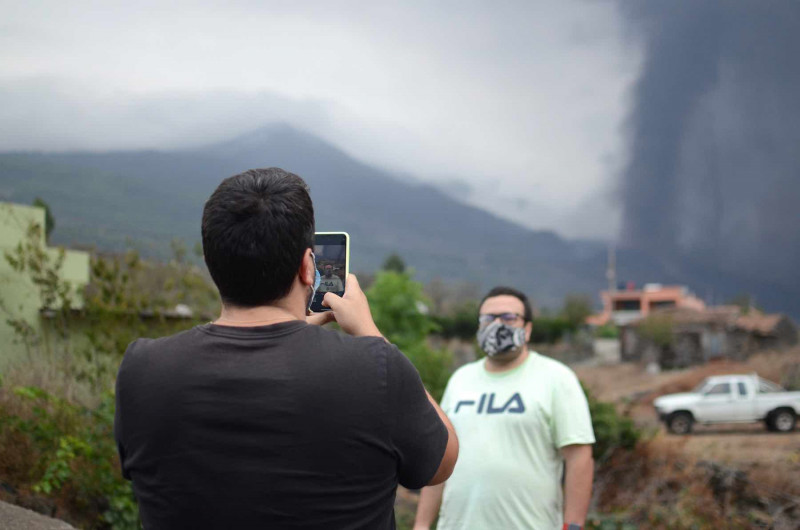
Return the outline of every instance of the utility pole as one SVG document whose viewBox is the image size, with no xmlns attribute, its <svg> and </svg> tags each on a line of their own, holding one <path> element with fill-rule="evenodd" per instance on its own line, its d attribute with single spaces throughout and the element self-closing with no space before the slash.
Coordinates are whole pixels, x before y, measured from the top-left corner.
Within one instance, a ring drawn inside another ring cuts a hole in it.
<svg viewBox="0 0 800 530">
<path fill-rule="evenodd" d="M 616 291 L 617 282 L 616 279 L 616 263 L 615 248 L 613 243 L 610 243 L 608 247 L 608 262 L 607 266 L 606 277 L 608 281 L 608 290 L 611 294 Z"/>
</svg>

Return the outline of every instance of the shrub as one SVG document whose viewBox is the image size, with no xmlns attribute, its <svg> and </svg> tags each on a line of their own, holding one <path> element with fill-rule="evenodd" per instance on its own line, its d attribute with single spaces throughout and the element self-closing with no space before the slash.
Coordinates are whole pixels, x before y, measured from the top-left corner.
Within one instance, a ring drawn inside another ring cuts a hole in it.
<svg viewBox="0 0 800 530">
<path fill-rule="evenodd" d="M 538 344 L 546 343 L 553 344 L 562 339 L 565 335 L 574 330 L 569 321 L 560 317 L 555 317 L 541 316 L 533 319 L 532 326 L 531 343 Z"/>
<path fill-rule="evenodd" d="M 615 339 L 619 337 L 619 329 L 615 325 L 611 324 L 607 324 L 602 326 L 597 327 L 594 332 L 596 337 L 601 338 Z"/>
<path fill-rule="evenodd" d="M 642 435 L 642 431 L 636 427 L 631 419 L 618 413 L 614 404 L 595 399 L 587 389 L 583 387 L 586 394 L 596 440 L 593 450 L 593 455 L 600 466 L 620 450 L 629 451 L 635 448 Z"/>
<path fill-rule="evenodd" d="M 672 316 L 661 314 L 653 314 L 642 320 L 638 327 L 639 334 L 644 338 L 649 340 L 657 346 L 663 348 L 671 346 L 674 339 Z"/>
<path fill-rule="evenodd" d="M 21 457 L 27 468 L 25 472 L 9 467 L 5 461 L 0 470 L 6 480 L 14 480 L 16 489 L 52 499 L 65 511 L 57 515 L 86 528 L 111 528 L 117 530 L 138 529 L 140 525 L 136 503 L 129 484 L 121 476 L 113 434 L 114 397 L 110 392 L 106 393 L 95 408 L 87 408 L 64 400 L 35 387 L 18 387 L 2 393 L 4 398 L 0 407 L 0 447 L 17 449 L 16 457 Z"/>
<path fill-rule="evenodd" d="M 117 367 L 128 344 L 138 336 L 163 336 L 195 324 L 199 321 L 167 319 L 165 314 L 180 301 L 198 307 L 214 303 L 216 295 L 200 273 L 183 261 L 183 253 L 176 247 L 176 259 L 167 264 L 146 263 L 133 251 L 120 256 L 92 256 L 91 280 L 83 295 L 84 304 L 80 311 L 74 310 L 75 288 L 61 279 L 64 250 L 52 255 L 41 248 L 41 228 L 32 224 L 24 241 L 3 255 L 13 271 L 30 279 L 48 316 L 29 323 L 5 304 L 0 304 L 4 316 L 26 348 L 27 356 L 11 364 L 4 375 L 0 394 L 0 476 L 6 486 L 3 493 L 27 504 L 36 504 L 84 529 L 140 529 L 137 505 L 129 483 L 121 477 L 113 432 L 114 404 L 113 385 Z"/>
<path fill-rule="evenodd" d="M 438 328 L 437 334 L 447 339 L 454 338 L 458 338 L 464 340 L 470 340 L 474 339 L 478 328 L 478 301 L 470 301 L 462 304 L 454 310 L 451 314 L 445 315 L 437 315 L 433 317 L 433 321 L 437 324 Z"/>
<path fill-rule="evenodd" d="M 381 271 L 377 274 L 374 282 L 366 293 L 368 298 L 375 323 L 387 339 L 403 351 L 417 368 L 424 384 L 434 398 L 440 401 L 450 374 L 452 361 L 449 351 L 431 349 L 427 343 L 428 335 L 439 327 L 425 311 L 427 300 L 423 294 L 423 288 L 420 283 L 413 280 L 410 272 Z"/>
</svg>

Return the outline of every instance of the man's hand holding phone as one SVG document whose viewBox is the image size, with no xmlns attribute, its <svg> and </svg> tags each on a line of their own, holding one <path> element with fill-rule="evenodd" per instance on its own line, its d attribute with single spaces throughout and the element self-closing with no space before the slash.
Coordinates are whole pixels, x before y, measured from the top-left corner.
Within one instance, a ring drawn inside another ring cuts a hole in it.
<svg viewBox="0 0 800 530">
<path fill-rule="evenodd" d="M 309 312 L 306 318 L 306 323 L 308 324 L 321 326 L 335 321 L 334 314 L 330 311 L 326 311 L 324 312 Z"/>
<path fill-rule="evenodd" d="M 350 273 L 347 278 L 344 296 L 341 297 L 332 292 L 325 293 L 322 305 L 331 309 L 331 311 L 312 315 L 309 319 L 317 315 L 332 314 L 333 318 L 329 320 L 335 320 L 344 331 L 353 336 L 370 336 L 383 337 L 373 320 L 367 298 L 361 288 L 355 275 Z"/>
</svg>

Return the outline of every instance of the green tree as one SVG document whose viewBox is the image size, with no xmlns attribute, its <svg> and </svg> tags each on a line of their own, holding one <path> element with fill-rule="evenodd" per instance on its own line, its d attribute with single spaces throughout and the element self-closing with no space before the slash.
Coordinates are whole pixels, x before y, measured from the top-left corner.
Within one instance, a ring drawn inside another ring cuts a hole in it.
<svg viewBox="0 0 800 530">
<path fill-rule="evenodd" d="M 399 273 L 403 273 L 406 269 L 406 265 L 403 259 L 397 253 L 393 253 L 387 257 L 383 264 L 382 269 L 386 271 L 390 271 Z"/>
<path fill-rule="evenodd" d="M 472 300 L 461 304 L 448 314 L 434 316 L 434 320 L 439 327 L 438 334 L 445 338 L 458 338 L 464 340 L 470 340 L 474 338 L 478 328 L 478 316 L 479 304 L 477 300 Z"/>
<path fill-rule="evenodd" d="M 751 311 L 757 311 L 760 309 L 756 306 L 754 297 L 750 294 L 746 293 L 740 293 L 729 300 L 726 304 L 738 306 L 743 314 L 747 314 Z"/>
<path fill-rule="evenodd" d="M 390 341 L 399 345 L 408 345 L 425 340 L 430 333 L 436 329 L 436 325 L 430 317 L 421 310 L 423 304 L 427 304 L 427 299 L 423 296 L 422 285 L 418 282 L 412 280 L 410 273 L 389 271 L 383 271 L 378 273 L 375 280 L 367 293 L 374 320 L 379 328 Z"/>
<path fill-rule="evenodd" d="M 532 322 L 532 327 L 531 342 L 535 344 L 542 343 L 553 344 L 561 340 L 563 336 L 573 329 L 570 323 L 564 318 L 557 316 L 545 316 L 535 317 Z"/>
<path fill-rule="evenodd" d="M 434 350 L 427 345 L 428 335 L 437 329 L 437 325 L 424 309 L 428 303 L 423 294 L 422 284 L 413 280 L 409 272 L 382 271 L 377 274 L 371 287 L 366 291 L 375 323 L 387 339 L 403 351 L 417 368 L 424 383 L 434 399 L 440 400 L 450 374 L 452 360 L 450 354 L 445 350 Z"/>
<path fill-rule="evenodd" d="M 592 302 L 590 296 L 583 294 L 570 294 L 565 297 L 564 303 L 561 312 L 562 317 L 569 323 L 573 330 L 582 326 L 585 322 L 586 318 L 592 314 Z"/>
<path fill-rule="evenodd" d="M 664 348 L 671 346 L 674 338 L 674 328 L 672 319 L 670 315 L 660 314 L 651 314 L 639 323 L 638 329 L 641 336 L 652 341 L 657 347 Z"/>
<path fill-rule="evenodd" d="M 39 197 L 36 197 L 33 202 L 33 206 L 40 207 L 45 210 L 45 240 L 49 242 L 50 236 L 55 227 L 55 220 L 50 207 L 44 200 Z"/>
</svg>

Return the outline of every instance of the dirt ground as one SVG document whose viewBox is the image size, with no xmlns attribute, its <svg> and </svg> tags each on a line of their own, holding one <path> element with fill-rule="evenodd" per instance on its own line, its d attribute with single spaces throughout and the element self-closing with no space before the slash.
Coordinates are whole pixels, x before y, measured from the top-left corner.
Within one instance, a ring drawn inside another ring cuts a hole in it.
<svg viewBox="0 0 800 530">
<path fill-rule="evenodd" d="M 717 362 L 693 368 L 652 374 L 647 373 L 641 365 L 628 363 L 602 366 L 573 366 L 575 372 L 593 394 L 601 400 L 614 402 L 620 411 L 628 412 L 637 425 L 654 430 L 660 442 L 679 449 L 687 455 L 698 459 L 709 460 L 746 470 L 755 468 L 791 470 L 800 475 L 800 427 L 790 434 L 769 433 L 762 424 L 695 426 L 694 433 L 687 436 L 670 435 L 657 419 L 651 402 L 660 395 L 690 390 L 706 377 L 713 375 L 757 372 L 760 376 L 781 383 L 786 374 L 800 366 L 800 347 L 786 352 L 771 352 L 757 355 L 744 362 Z"/>
</svg>

